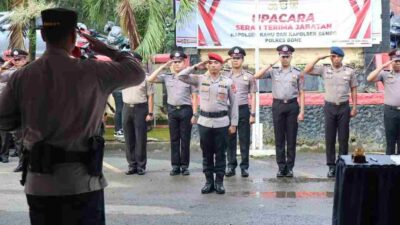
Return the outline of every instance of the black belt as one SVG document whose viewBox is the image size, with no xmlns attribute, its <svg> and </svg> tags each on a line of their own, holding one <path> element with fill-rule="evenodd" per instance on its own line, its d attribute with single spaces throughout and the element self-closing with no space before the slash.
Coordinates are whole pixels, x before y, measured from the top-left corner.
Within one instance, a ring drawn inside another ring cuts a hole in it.
<svg viewBox="0 0 400 225">
<path fill-rule="evenodd" d="M 289 100 L 275 99 L 274 97 L 273 102 L 282 103 L 286 104 L 289 103 L 297 102 L 297 98 L 287 99 Z"/>
<path fill-rule="evenodd" d="M 200 111 L 200 115 L 205 117 L 212 118 L 218 118 L 223 117 L 228 115 L 228 111 L 212 112 L 210 112 Z"/>
<path fill-rule="evenodd" d="M 147 103 L 143 103 L 131 104 L 125 103 L 126 106 L 130 107 L 134 108 L 132 107 L 146 106 L 147 106 L 148 103 L 146 102 Z"/>
<path fill-rule="evenodd" d="M 173 109 L 177 110 L 187 107 L 191 107 L 191 105 L 173 105 L 169 104 L 167 105 Z"/>
<path fill-rule="evenodd" d="M 247 104 L 242 104 L 244 105 L 239 105 L 239 109 L 242 108 L 249 108 L 249 105 Z"/>
<path fill-rule="evenodd" d="M 400 106 L 396 106 L 386 105 L 385 103 L 384 107 L 387 109 L 396 110 L 400 111 Z"/>
<path fill-rule="evenodd" d="M 325 101 L 325 104 L 328 105 L 337 106 L 348 105 L 349 103 L 349 101 L 340 102 L 336 103 L 332 103 L 332 102 Z"/>
</svg>

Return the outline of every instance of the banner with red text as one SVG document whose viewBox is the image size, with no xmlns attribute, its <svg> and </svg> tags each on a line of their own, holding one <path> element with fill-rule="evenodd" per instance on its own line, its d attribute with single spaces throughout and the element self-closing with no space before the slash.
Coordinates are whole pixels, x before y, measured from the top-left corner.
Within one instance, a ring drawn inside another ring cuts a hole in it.
<svg viewBox="0 0 400 225">
<path fill-rule="evenodd" d="M 345 47 L 367 47 L 381 40 L 381 23 L 375 21 L 380 19 L 381 9 L 380 4 L 369 0 L 258 0 L 198 0 L 197 23 L 197 48 L 227 48 L 237 45 L 248 48 L 253 48 L 257 46 L 264 48 L 274 48 L 279 45 L 285 43 L 301 48 L 328 47 L 333 45 Z M 192 34 L 194 34 L 193 22 L 191 23 Z"/>
</svg>

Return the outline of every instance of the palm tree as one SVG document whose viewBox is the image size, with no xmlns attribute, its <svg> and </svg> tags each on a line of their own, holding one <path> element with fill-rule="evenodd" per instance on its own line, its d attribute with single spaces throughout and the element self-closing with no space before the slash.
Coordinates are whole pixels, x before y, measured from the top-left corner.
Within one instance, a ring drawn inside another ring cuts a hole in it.
<svg viewBox="0 0 400 225">
<path fill-rule="evenodd" d="M 131 48 L 139 53 L 145 58 L 162 50 L 166 40 L 166 27 L 172 23 L 173 30 L 174 30 L 176 22 L 180 21 L 184 23 L 187 17 L 195 8 L 196 4 L 196 0 L 181 0 L 180 8 L 175 19 L 170 19 L 174 17 L 172 8 L 173 2 L 170 0 L 83 0 L 84 9 L 84 13 L 92 21 L 96 21 L 97 24 L 105 24 L 108 17 L 112 18 L 116 15 L 120 20 L 121 27 L 126 35 L 128 36 L 131 43 Z M 117 11 L 109 11 L 116 5 Z M 169 18 L 171 22 L 168 21 Z"/>
<path fill-rule="evenodd" d="M 15 0 L 12 6 L 13 12 L 12 10 L 11 20 L 9 49 L 15 48 L 26 49 L 24 42 L 24 38 L 26 34 L 25 30 L 28 29 L 29 51 L 29 57 L 30 61 L 34 60 L 36 56 L 36 18 L 40 16 L 40 12 L 45 9 L 50 8 L 55 6 L 52 3 L 48 4 L 43 0 Z"/>
</svg>

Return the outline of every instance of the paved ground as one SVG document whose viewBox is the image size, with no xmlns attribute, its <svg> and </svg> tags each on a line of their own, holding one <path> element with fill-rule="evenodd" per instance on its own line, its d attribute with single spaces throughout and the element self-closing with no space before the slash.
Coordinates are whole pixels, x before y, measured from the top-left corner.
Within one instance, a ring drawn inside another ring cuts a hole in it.
<svg viewBox="0 0 400 225">
<path fill-rule="evenodd" d="M 135 175 L 125 176 L 126 164 L 123 151 L 117 150 L 111 150 L 106 152 L 105 161 L 105 174 L 110 184 L 106 191 L 106 198 L 107 224 L 115 225 L 130 224 L 254 224 L 281 225 L 326 225 L 331 224 L 334 180 L 326 178 L 325 154 L 319 153 L 298 153 L 295 170 L 295 178 L 275 179 L 277 168 L 274 156 L 251 160 L 250 177 L 244 178 L 237 175 L 226 179 L 225 184 L 227 191 L 225 195 L 210 194 L 206 195 L 199 194 L 204 181 L 201 171 L 201 154 L 197 151 L 192 151 L 191 175 L 186 177 L 180 176 L 173 177 L 169 176 L 170 164 L 168 151 L 154 150 L 148 152 L 148 169 L 146 175 L 142 176 Z M 21 187 L 18 183 L 19 175 L 11 172 L 16 165 L 16 159 L 12 158 L 9 164 L 0 164 L 0 225 L 14 225 L 29 224 L 26 201 Z"/>
</svg>

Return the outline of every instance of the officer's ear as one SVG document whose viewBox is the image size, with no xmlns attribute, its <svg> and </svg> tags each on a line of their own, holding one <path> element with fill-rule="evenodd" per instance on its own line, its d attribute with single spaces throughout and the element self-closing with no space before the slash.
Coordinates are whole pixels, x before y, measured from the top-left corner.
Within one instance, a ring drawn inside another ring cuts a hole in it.
<svg viewBox="0 0 400 225">
<path fill-rule="evenodd" d="M 44 33 L 43 29 L 39 30 L 41 31 L 41 35 L 44 42 L 47 42 L 47 39 Z"/>
</svg>

